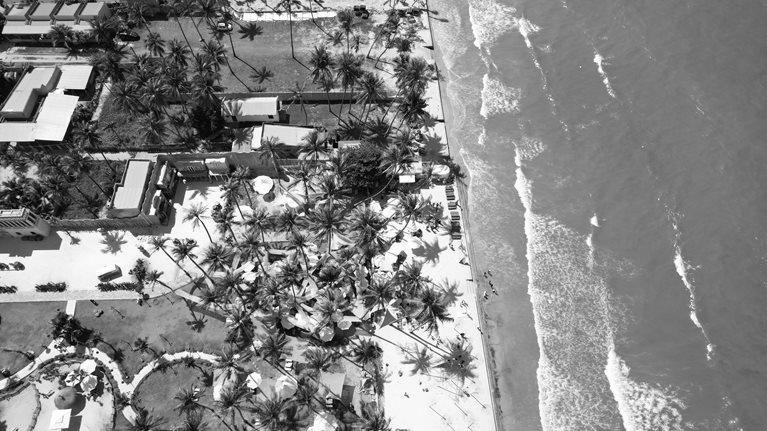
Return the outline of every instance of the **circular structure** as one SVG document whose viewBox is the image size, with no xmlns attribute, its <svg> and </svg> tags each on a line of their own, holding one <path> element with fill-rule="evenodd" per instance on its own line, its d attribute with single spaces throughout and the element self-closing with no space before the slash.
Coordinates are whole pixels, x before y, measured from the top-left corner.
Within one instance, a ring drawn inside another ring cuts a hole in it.
<svg viewBox="0 0 767 431">
<path fill-rule="evenodd" d="M 260 385 L 262 381 L 262 377 L 260 373 L 256 372 L 251 372 L 248 376 L 246 380 L 246 386 L 249 388 L 254 390 L 259 388 Z"/>
<path fill-rule="evenodd" d="M 261 175 L 256 177 L 253 182 L 253 187 L 256 192 L 262 195 L 268 194 L 272 189 L 274 185 L 274 181 L 268 176 Z"/>
<path fill-rule="evenodd" d="M 74 408 L 77 404 L 80 396 L 74 388 L 70 387 L 65 387 L 56 394 L 54 398 L 54 404 L 57 409 L 70 409 Z"/>
<path fill-rule="evenodd" d="M 282 376 L 277 379 L 275 386 L 275 391 L 280 398 L 285 399 L 292 397 L 296 393 L 297 389 L 297 384 L 295 380 L 288 376 Z"/>
</svg>

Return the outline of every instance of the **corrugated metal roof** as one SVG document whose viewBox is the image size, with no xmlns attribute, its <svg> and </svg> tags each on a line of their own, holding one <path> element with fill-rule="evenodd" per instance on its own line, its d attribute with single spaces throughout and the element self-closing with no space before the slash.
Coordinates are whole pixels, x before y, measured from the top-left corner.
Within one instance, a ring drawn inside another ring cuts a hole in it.
<svg viewBox="0 0 767 431">
<path fill-rule="evenodd" d="M 38 67 L 25 74 L 4 103 L 0 112 L 6 113 L 17 112 L 23 112 L 32 97 L 39 97 L 39 95 L 35 94 L 35 90 L 39 91 L 46 92 L 46 88 L 52 89 L 61 72 L 55 67 Z"/>
<path fill-rule="evenodd" d="M 64 138 L 79 99 L 77 96 L 73 96 L 61 94 L 50 94 L 44 101 L 39 111 L 35 123 L 35 140 L 62 141 Z"/>
<path fill-rule="evenodd" d="M 106 8 L 106 4 L 103 2 L 93 2 L 89 3 L 86 3 L 86 5 L 80 13 L 80 19 L 91 19 L 97 16 L 101 13 L 102 9 Z"/>
<path fill-rule="evenodd" d="M 8 12 L 6 15 L 7 20 L 11 21 L 26 20 L 26 14 L 32 6 L 30 5 L 19 7 L 15 4 Z"/>
<path fill-rule="evenodd" d="M 89 65 L 60 65 L 61 75 L 57 84 L 56 88 L 68 90 L 85 90 L 90 80 L 93 69 L 93 67 Z"/>
<path fill-rule="evenodd" d="M 55 15 L 55 18 L 57 18 L 57 23 L 59 23 L 59 17 L 66 18 L 70 18 L 73 20 L 78 10 L 83 3 L 64 4 Z"/>
<path fill-rule="evenodd" d="M 51 15 L 54 11 L 58 3 L 39 3 L 35 10 L 30 14 L 30 18 L 34 20 L 46 20 L 44 19 L 50 20 Z"/>
</svg>

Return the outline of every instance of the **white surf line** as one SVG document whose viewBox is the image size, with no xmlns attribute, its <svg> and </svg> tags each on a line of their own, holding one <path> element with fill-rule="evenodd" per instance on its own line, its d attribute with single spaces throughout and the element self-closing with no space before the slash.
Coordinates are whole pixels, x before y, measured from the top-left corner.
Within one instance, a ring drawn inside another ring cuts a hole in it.
<svg viewBox="0 0 767 431">
<path fill-rule="evenodd" d="M 603 66 L 605 58 L 597 51 L 594 46 L 593 50 L 595 54 L 593 61 L 597 66 L 597 70 L 601 77 L 602 77 L 602 81 L 608 93 L 612 98 L 617 99 L 617 97 L 612 87 L 608 76 L 604 70 Z"/>
<path fill-rule="evenodd" d="M 557 112 L 558 108 L 557 104 L 551 92 L 548 79 L 541 65 L 537 52 L 530 39 L 530 35 L 536 33 L 542 29 L 523 17 L 521 18 L 514 18 L 516 27 L 519 33 L 522 37 L 529 51 L 534 64 L 540 75 L 542 80 L 542 87 L 552 107 L 552 113 L 556 119 L 560 122 L 562 128 L 569 140 L 569 126 L 561 119 Z"/>
<path fill-rule="evenodd" d="M 701 332 L 706 342 L 707 360 L 711 361 L 715 352 L 715 347 L 708 335 L 697 314 L 697 306 L 696 289 L 694 281 L 691 277 L 690 271 L 696 269 L 688 263 L 684 258 L 680 243 L 681 235 L 681 231 L 679 227 L 679 214 L 669 209 L 665 204 L 667 211 L 667 215 L 674 231 L 674 239 L 673 243 L 674 255 L 673 261 L 675 269 L 681 280 L 689 295 L 689 299 L 688 306 L 690 319 L 693 323 Z"/>
</svg>

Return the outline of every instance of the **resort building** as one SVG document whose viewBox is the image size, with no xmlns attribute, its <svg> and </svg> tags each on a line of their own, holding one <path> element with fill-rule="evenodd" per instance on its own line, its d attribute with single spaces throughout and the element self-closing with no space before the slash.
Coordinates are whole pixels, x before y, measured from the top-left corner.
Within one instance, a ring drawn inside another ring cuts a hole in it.
<svg viewBox="0 0 767 431">
<path fill-rule="evenodd" d="M 71 118 L 81 98 L 86 98 L 92 93 L 94 78 L 93 67 L 88 65 L 66 65 L 49 67 L 37 67 L 24 73 L 0 108 L 0 143 L 30 144 L 35 143 L 49 144 L 62 142 L 69 128 Z"/>
<path fill-rule="evenodd" d="M 115 187 L 110 205 L 108 211 L 108 217 L 113 218 L 129 218 L 138 216 L 141 211 L 142 205 L 151 167 L 151 161 L 133 159 L 127 161 L 121 182 Z"/>
<path fill-rule="evenodd" d="M 169 161 L 158 158 L 155 164 L 148 160 L 134 159 L 128 160 L 120 183 L 116 185 L 107 210 L 107 217 L 118 219 L 137 219 L 141 224 L 148 225 L 165 224 L 172 209 L 172 204 L 180 178 L 178 171 Z"/>
<path fill-rule="evenodd" d="M 222 115 L 227 122 L 238 123 L 252 122 L 271 123 L 280 121 L 280 104 L 278 96 L 268 97 L 260 97 L 255 97 L 223 99 L 222 103 Z"/>
<path fill-rule="evenodd" d="M 6 10 L 4 14 L 7 21 L 2 31 L 2 35 L 7 39 L 13 42 L 33 42 L 38 43 L 50 39 L 50 31 L 54 25 L 66 25 L 74 31 L 85 32 L 92 32 L 90 21 L 96 18 L 108 17 L 112 13 L 105 2 L 81 3 L 68 4 L 63 0 L 57 2 L 34 2 L 30 4 L 16 3 Z"/>
<path fill-rule="evenodd" d="M 33 212 L 25 208 L 19 209 L 0 209 L 0 236 L 11 236 L 20 238 L 31 237 L 46 237 L 50 232 L 50 227 L 49 223 L 38 216 Z"/>
</svg>

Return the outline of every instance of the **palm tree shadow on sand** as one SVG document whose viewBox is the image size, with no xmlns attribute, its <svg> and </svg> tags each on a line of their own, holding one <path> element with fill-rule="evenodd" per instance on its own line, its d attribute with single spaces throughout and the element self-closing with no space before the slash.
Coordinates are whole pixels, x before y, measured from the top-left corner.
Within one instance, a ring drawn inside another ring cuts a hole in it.
<svg viewBox="0 0 767 431">
<path fill-rule="evenodd" d="M 105 246 L 102 250 L 103 253 L 107 253 L 116 254 L 121 251 L 122 245 L 128 243 L 124 238 L 125 234 L 123 232 L 115 231 L 102 232 L 103 237 L 99 242 Z"/>
<path fill-rule="evenodd" d="M 439 255 L 441 251 L 445 250 L 445 248 L 440 247 L 439 243 L 438 238 L 435 238 L 433 242 L 429 243 L 425 241 L 418 247 L 412 249 L 413 255 L 417 257 L 422 258 L 427 262 L 431 262 L 435 263 L 439 262 Z"/>
</svg>

